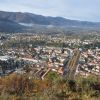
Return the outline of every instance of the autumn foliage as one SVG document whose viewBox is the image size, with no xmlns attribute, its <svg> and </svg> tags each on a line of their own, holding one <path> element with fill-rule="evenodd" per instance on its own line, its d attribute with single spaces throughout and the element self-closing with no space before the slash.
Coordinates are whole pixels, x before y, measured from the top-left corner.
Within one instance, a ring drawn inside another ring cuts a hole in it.
<svg viewBox="0 0 100 100">
<path fill-rule="evenodd" d="M 46 79 L 43 80 L 39 79 L 31 78 L 31 79 L 26 75 L 20 75 L 14 74 L 0 78 L 0 100 L 50 100 L 54 99 L 55 100 L 89 100 L 87 99 L 96 100 L 100 100 L 100 81 L 99 79 L 91 78 L 91 77 L 86 79 L 78 78 L 75 80 L 67 80 L 57 76 L 57 74 L 53 73 L 49 73 L 49 75 L 47 75 Z M 8 97 L 5 99 L 4 98 L 6 96 Z"/>
</svg>

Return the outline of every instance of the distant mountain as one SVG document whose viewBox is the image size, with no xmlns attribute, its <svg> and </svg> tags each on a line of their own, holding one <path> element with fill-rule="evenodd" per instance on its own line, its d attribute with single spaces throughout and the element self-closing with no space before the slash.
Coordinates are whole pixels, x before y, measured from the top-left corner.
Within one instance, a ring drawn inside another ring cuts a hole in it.
<svg viewBox="0 0 100 100">
<path fill-rule="evenodd" d="M 13 12 L 10 12 L 0 11 L 0 31 L 16 32 L 19 31 L 19 32 L 24 30 L 25 31 L 26 29 L 29 30 L 31 29 L 32 31 L 32 27 L 36 32 L 36 30 L 35 26 L 36 28 L 39 24 L 39 29 L 41 25 L 41 29 L 42 28 L 46 27 L 47 30 L 47 28 L 51 29 L 53 27 L 61 27 L 66 28 L 70 27 L 75 28 L 98 28 L 100 27 L 100 23 L 93 22 L 83 21 L 73 20 L 67 19 L 60 17 L 47 17 L 40 15 L 38 15 L 30 13 Z M 47 26 L 52 26 L 50 27 Z"/>
<path fill-rule="evenodd" d="M 0 18 L 0 32 L 17 32 L 22 31 L 23 26 L 13 21 L 6 19 Z"/>
</svg>

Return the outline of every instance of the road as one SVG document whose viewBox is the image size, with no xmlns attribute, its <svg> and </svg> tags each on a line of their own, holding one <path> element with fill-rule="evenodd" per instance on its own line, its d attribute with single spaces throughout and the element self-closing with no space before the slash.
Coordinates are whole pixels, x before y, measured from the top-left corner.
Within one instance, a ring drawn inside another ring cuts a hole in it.
<svg viewBox="0 0 100 100">
<path fill-rule="evenodd" d="M 74 78 L 77 66 L 77 65 L 80 55 L 81 52 L 79 50 L 75 50 L 74 53 L 74 54 L 70 59 L 67 65 L 66 66 L 67 74 L 66 72 L 67 78 L 69 78 L 73 79 Z"/>
</svg>

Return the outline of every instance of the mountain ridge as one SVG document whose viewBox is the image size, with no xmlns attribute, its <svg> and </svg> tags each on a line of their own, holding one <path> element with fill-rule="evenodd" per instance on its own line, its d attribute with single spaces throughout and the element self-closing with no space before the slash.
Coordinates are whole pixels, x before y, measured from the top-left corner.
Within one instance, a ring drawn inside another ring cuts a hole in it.
<svg viewBox="0 0 100 100">
<path fill-rule="evenodd" d="M 86 21 L 74 20 L 68 19 L 61 17 L 55 17 L 47 16 L 39 15 L 31 13 L 25 12 L 24 13 L 20 12 L 12 12 L 0 11 L 0 22 L 3 20 L 1 19 L 5 20 L 4 24 L 5 24 L 8 22 L 6 21 L 10 21 L 10 25 L 13 24 L 15 25 L 14 28 L 16 32 L 16 29 L 17 28 L 18 29 L 19 27 L 19 31 L 24 29 L 26 28 L 25 23 L 26 25 L 30 24 L 30 26 L 27 26 L 27 28 L 32 27 L 36 27 L 33 25 L 49 26 L 47 25 L 51 26 L 49 25 L 53 26 L 60 27 L 69 28 L 67 27 L 81 28 L 99 28 L 100 26 L 100 22 L 92 22 Z M 2 24 L 0 24 L 0 25 L 0 30 L 2 27 L 1 28 Z M 6 26 L 2 28 L 4 28 L 8 26 L 4 25 Z M 22 24 L 22 25 L 20 24 L 21 22 Z M 16 28 L 15 29 L 15 26 L 17 27 Z M 10 26 L 9 29 L 11 28 Z"/>
</svg>

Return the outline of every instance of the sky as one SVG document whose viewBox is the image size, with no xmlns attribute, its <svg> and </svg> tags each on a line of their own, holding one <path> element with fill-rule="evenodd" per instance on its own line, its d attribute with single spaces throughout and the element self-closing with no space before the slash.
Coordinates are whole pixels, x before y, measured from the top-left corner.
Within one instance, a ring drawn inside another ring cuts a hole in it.
<svg viewBox="0 0 100 100">
<path fill-rule="evenodd" d="M 50 16 L 58 16 L 70 19 L 77 20 L 87 21 L 100 22 L 100 10 L 99 12 L 100 6 L 100 0 L 0 0 L 0 10 L 3 11 L 20 12 L 28 12 L 41 15 Z"/>
</svg>

